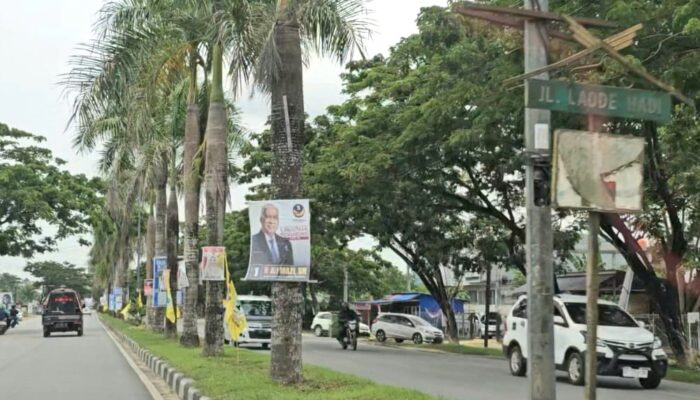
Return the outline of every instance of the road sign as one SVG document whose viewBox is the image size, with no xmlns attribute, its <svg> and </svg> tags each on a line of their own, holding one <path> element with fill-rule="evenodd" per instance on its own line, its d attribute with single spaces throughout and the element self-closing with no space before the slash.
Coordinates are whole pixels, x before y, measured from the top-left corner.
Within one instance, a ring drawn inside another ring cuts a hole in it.
<svg viewBox="0 0 700 400">
<path fill-rule="evenodd" d="M 669 93 L 662 92 L 594 85 L 583 85 L 564 81 L 529 79 L 526 83 L 526 107 L 537 108 L 576 113 L 659 121 L 664 122 L 669 120 L 671 116 L 671 102 Z"/>
</svg>

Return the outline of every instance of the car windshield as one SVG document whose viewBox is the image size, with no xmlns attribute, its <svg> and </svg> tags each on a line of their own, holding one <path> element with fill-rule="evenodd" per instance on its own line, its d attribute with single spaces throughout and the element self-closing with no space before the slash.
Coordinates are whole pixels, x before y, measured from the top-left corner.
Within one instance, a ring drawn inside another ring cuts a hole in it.
<svg viewBox="0 0 700 400">
<path fill-rule="evenodd" d="M 617 306 L 613 305 L 598 304 L 599 320 L 598 325 L 605 326 L 638 327 L 637 323 L 625 312 Z M 566 308 L 573 321 L 577 324 L 586 324 L 586 303 L 566 303 Z"/>
<path fill-rule="evenodd" d="M 239 301 L 240 307 L 242 309 L 246 316 L 272 316 L 272 311 L 271 302 L 267 301 Z"/>
</svg>

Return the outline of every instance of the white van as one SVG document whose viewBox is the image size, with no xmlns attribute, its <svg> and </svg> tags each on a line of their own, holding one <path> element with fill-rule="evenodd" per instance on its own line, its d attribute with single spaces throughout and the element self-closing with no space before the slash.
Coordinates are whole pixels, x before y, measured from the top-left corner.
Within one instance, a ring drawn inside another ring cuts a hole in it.
<svg viewBox="0 0 700 400">
<path fill-rule="evenodd" d="M 271 341 L 272 319 L 272 300 L 267 296 L 245 295 L 239 295 L 237 298 L 237 306 L 243 311 L 246 316 L 247 324 L 247 329 L 243 331 L 238 339 L 238 344 L 259 344 L 265 349 L 269 348 Z M 230 334 L 226 325 L 224 322 L 225 338 L 227 342 L 231 342 Z"/>
<path fill-rule="evenodd" d="M 598 301 L 599 313 L 598 339 L 597 343 L 598 375 L 618 376 L 637 379 L 644 388 L 653 389 L 658 387 L 667 370 L 668 362 L 666 353 L 662 349 L 662 342 L 620 307 L 610 301 Z M 584 381 L 584 356 L 586 348 L 586 296 L 558 295 L 554 297 L 554 358 L 557 369 L 566 371 L 570 382 L 577 385 L 582 385 Z M 503 349 L 508 360 L 511 373 L 517 376 L 525 375 L 528 355 L 527 336 L 527 296 L 521 296 L 511 310 L 506 319 Z"/>
</svg>

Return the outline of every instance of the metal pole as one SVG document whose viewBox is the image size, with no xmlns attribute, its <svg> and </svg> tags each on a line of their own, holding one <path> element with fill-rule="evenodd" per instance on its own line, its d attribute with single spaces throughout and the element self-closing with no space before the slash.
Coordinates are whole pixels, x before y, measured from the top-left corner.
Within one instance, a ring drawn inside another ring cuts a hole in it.
<svg viewBox="0 0 700 400">
<path fill-rule="evenodd" d="M 343 295 L 343 300 L 346 304 L 348 301 L 348 274 L 347 265 L 345 262 L 343 268 L 344 276 Z"/>
<path fill-rule="evenodd" d="M 137 242 L 137 254 L 136 277 L 136 293 L 140 296 L 142 284 L 140 277 L 141 250 L 141 244 L 142 246 L 141 237 L 141 194 L 139 194 L 138 207 L 137 206 L 138 214 Z"/>
<path fill-rule="evenodd" d="M 492 266 L 488 265 L 486 271 L 486 287 L 485 304 L 484 327 L 484 347 L 488 349 L 489 327 L 489 317 L 491 298 L 490 294 L 491 286 L 491 267 Z"/>
<path fill-rule="evenodd" d="M 556 399 L 555 384 L 553 321 L 553 255 L 551 209 L 549 205 L 548 174 L 550 131 L 550 111 L 546 110 L 525 108 L 525 139 L 526 149 L 530 159 L 526 168 L 526 245 L 528 292 L 528 346 L 527 369 L 529 373 L 529 382 L 528 398 L 532 400 L 552 400 Z M 525 69 L 526 73 L 547 65 L 547 52 L 548 38 L 544 23 L 536 19 L 530 19 L 525 22 L 524 33 Z M 548 11 L 548 0 L 524 0 L 524 9 Z M 544 73 L 534 77 L 538 79 L 549 79 L 548 73 Z"/>
<path fill-rule="evenodd" d="M 585 381 L 584 400 L 596 400 L 597 366 L 597 355 L 596 351 L 597 337 L 598 309 L 597 304 L 599 288 L 598 267 L 598 256 L 599 246 L 598 237 L 600 226 L 600 214 L 596 212 L 590 212 L 589 217 L 587 266 L 586 281 L 587 300 L 586 315 L 587 330 L 586 337 L 585 374 Z"/>
</svg>

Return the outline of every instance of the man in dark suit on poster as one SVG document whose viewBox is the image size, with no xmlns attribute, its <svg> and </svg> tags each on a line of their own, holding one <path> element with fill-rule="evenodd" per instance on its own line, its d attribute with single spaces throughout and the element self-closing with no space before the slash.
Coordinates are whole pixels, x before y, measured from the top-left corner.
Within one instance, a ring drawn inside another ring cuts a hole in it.
<svg viewBox="0 0 700 400">
<path fill-rule="evenodd" d="M 276 233 L 279 226 L 279 211 L 275 205 L 271 204 L 267 204 L 262 207 L 260 220 L 261 226 L 261 231 L 252 236 L 251 245 L 251 265 L 294 265 L 293 253 L 290 241 Z"/>
</svg>

